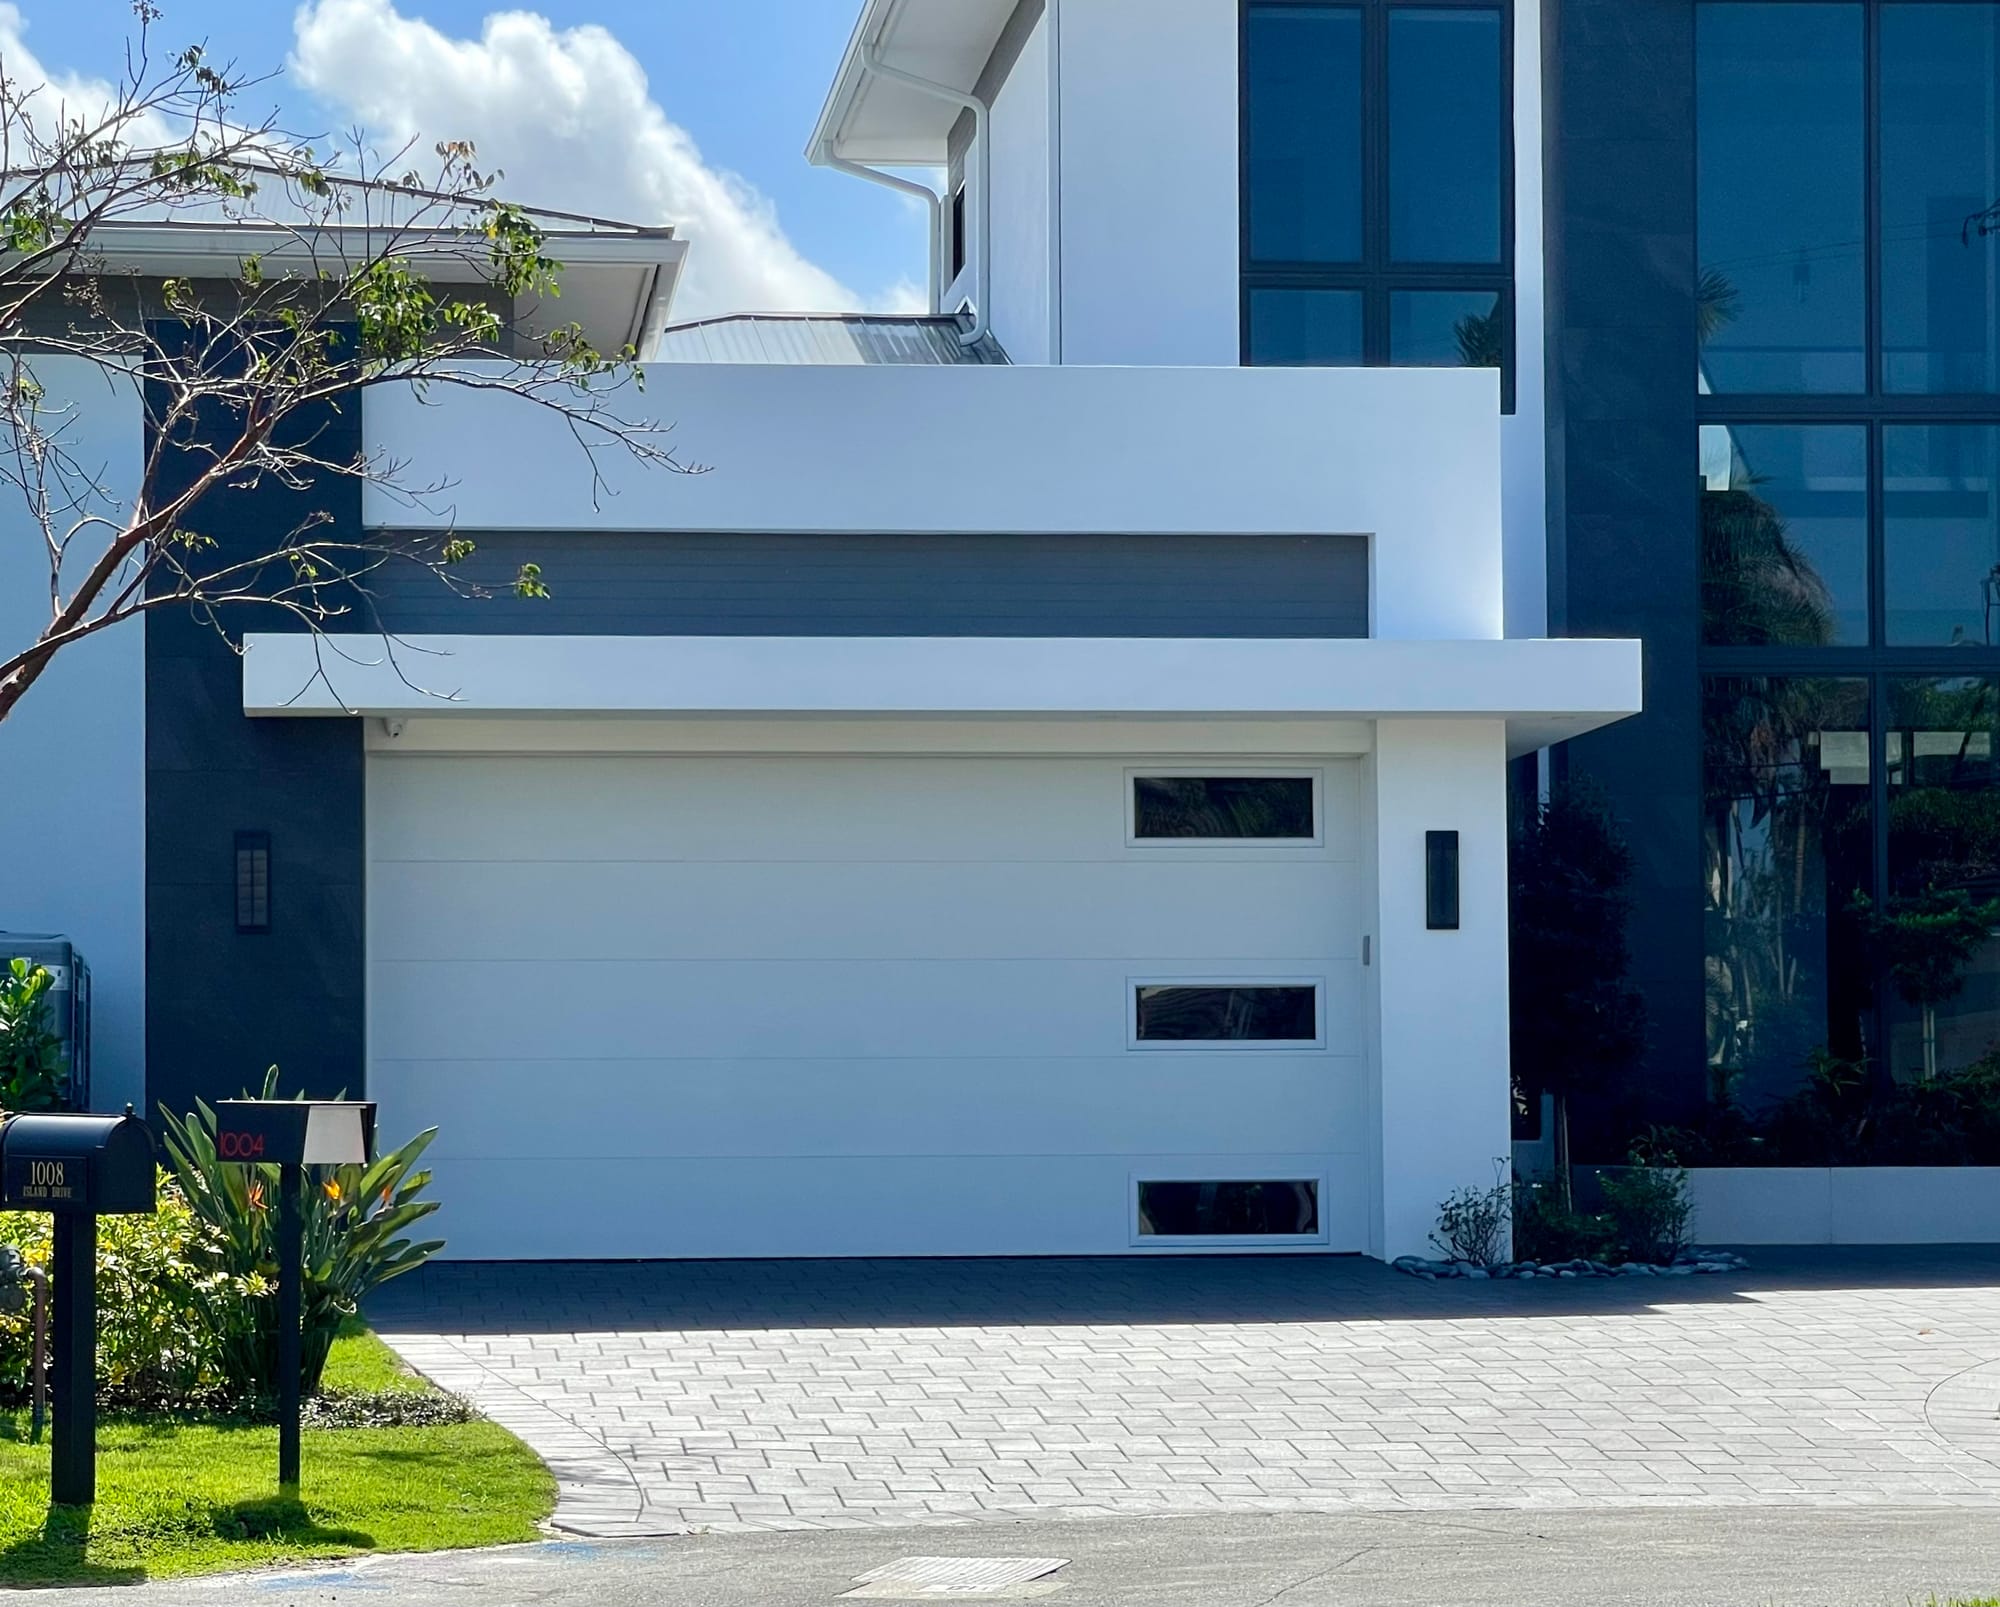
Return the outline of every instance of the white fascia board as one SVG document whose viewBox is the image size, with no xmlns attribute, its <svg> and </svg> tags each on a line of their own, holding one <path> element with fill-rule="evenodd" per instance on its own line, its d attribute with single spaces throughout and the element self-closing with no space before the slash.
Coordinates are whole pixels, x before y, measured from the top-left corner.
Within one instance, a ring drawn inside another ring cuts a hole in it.
<svg viewBox="0 0 2000 1607">
<path fill-rule="evenodd" d="M 436 636 L 401 638 L 252 633 L 244 657 L 244 708 L 252 716 L 363 715 L 384 717 L 799 716 L 1188 719 L 1195 718 L 1443 717 L 1505 719 L 1526 751 L 1624 718 L 1641 710 L 1640 643 L 1623 640 L 1408 641 L 1179 639 Z"/>
</svg>

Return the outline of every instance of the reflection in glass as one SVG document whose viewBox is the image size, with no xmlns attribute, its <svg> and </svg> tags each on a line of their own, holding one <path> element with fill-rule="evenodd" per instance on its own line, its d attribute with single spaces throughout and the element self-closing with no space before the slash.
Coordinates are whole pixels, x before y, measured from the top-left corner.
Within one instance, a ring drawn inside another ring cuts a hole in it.
<svg viewBox="0 0 2000 1607">
<path fill-rule="evenodd" d="M 1989 425 L 1888 425 L 1883 430 L 1884 518 L 1886 636 L 1891 646 L 1984 647 L 2000 644 L 2000 509 L 1995 500 L 1996 447 L 2000 431 Z"/>
<path fill-rule="evenodd" d="M 1862 1020 L 1869 995 L 1866 956 L 1851 901 L 1871 884 L 1870 774 L 1867 682 L 1841 678 L 1715 678 L 1705 684 L 1703 717 L 1704 805 L 1705 981 L 1708 1059 L 1719 1080 L 1731 1084 L 1735 1098 L 1750 1109 L 1787 1096 L 1800 1085 L 1809 1053 L 1823 1046 L 1842 1058 L 1859 1059 L 1866 1049 Z"/>
<path fill-rule="evenodd" d="M 1699 7 L 1697 41 L 1698 229 L 1702 276 L 1703 378 L 1715 393 L 1844 393 L 1865 390 L 1863 7 L 1853 3 L 1746 3 L 1742 0 L 1709 0 Z"/>
<path fill-rule="evenodd" d="M 1257 262 L 1333 263 L 1358 261 L 1362 254 L 1362 170 L 1361 21 L 1359 11 L 1341 6 L 1252 5 L 1246 25 L 1246 96 L 1247 198 L 1250 257 Z"/>
<path fill-rule="evenodd" d="M 1984 677 L 1892 678 L 1887 692 L 1885 761 L 1889 791 L 1889 912 L 1931 893 L 1957 891 L 1982 904 L 2000 896 L 2000 685 Z M 1945 1074 L 1963 1069 L 2000 1041 L 2000 941 L 1989 941 L 1963 973 L 1963 990 L 1932 1007 L 1930 1067 Z M 1887 1017 L 1886 1041 L 1891 1074 L 1901 1081 L 1918 1080 L 1926 1071 L 1924 1011 L 1892 985 L 1881 990 Z"/>
<path fill-rule="evenodd" d="M 1134 834 L 1137 839 L 1312 840 L 1315 836 L 1314 783 L 1312 777 L 1141 777 L 1134 778 Z"/>
<path fill-rule="evenodd" d="M 1252 366 L 1359 366 L 1362 361 L 1362 296 L 1359 291 L 1303 289 L 1254 289 L 1250 292 L 1248 358 Z"/>
<path fill-rule="evenodd" d="M 1987 4 L 1909 3 L 1881 8 L 1881 177 L 1883 384 L 1897 393 L 1985 393 L 2000 388 L 2000 364 L 1996 364 L 1996 298 L 2000 293 L 2000 237 L 1982 231 L 1981 220 L 2000 200 L 2000 125 L 1996 125 L 1996 96 L 2000 96 L 2000 8 Z"/>
<path fill-rule="evenodd" d="M 1390 362 L 1396 366 L 1461 367 L 1502 367 L 1504 356 L 1503 298 L 1495 291 L 1393 291 L 1390 296 Z"/>
<path fill-rule="evenodd" d="M 1317 1180 L 1291 1181 L 1143 1181 L 1138 1184 L 1138 1222 L 1140 1237 L 1166 1237 L 1272 1235 L 1305 1236 L 1318 1235 Z"/>
<path fill-rule="evenodd" d="M 1317 1040 L 1317 989 L 1311 985 L 1178 985 L 1144 985 L 1137 988 L 1137 1038 L 1143 1042 L 1247 1041 L 1310 1042 Z"/>
<path fill-rule="evenodd" d="M 1501 15 L 1497 9 L 1401 9 L 1389 13 L 1389 219 L 1391 259 L 1405 263 L 1499 263 L 1502 243 L 1502 108 Z"/>
<path fill-rule="evenodd" d="M 1865 645 L 1868 639 L 1867 438 L 1864 426 L 1702 426 L 1701 431 L 1702 640 L 1713 645 L 1771 646 Z"/>
</svg>

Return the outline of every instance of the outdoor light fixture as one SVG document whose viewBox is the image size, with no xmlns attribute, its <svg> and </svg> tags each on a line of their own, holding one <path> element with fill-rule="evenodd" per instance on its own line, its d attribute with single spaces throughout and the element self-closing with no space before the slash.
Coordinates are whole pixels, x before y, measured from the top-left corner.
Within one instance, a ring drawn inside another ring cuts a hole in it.
<svg viewBox="0 0 2000 1607">
<path fill-rule="evenodd" d="M 1426 915 L 1428 930 L 1458 930 L 1460 926 L 1460 842 L 1457 830 L 1433 830 L 1426 832 Z"/>
<path fill-rule="evenodd" d="M 261 933 L 270 931 L 270 834 L 262 831 L 244 831 L 235 834 L 235 890 L 237 931 L 245 933 Z"/>
</svg>

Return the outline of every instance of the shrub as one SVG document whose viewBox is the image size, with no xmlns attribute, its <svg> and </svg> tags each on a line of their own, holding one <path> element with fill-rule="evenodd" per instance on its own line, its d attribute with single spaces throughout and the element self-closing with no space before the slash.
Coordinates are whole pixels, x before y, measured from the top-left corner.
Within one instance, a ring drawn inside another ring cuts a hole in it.
<svg viewBox="0 0 2000 1607">
<path fill-rule="evenodd" d="M 1686 1172 L 1680 1168 L 1634 1165 L 1629 1171 L 1604 1171 L 1599 1179 L 1606 1203 L 1612 1238 L 1612 1251 L 1620 1260 L 1669 1265 L 1691 1246 L 1693 1209 Z"/>
<path fill-rule="evenodd" d="M 1511 1185 L 1502 1182 L 1489 1189 L 1461 1189 L 1450 1196 L 1441 1204 L 1438 1229 L 1430 1235 L 1431 1243 L 1450 1259 L 1485 1268 L 1499 1263 L 1504 1255 L 1512 1193 Z"/>
<path fill-rule="evenodd" d="M 309 1396 L 317 1391 L 333 1339 L 370 1289 L 427 1261 L 443 1241 L 412 1242 L 403 1231 L 438 1208 L 438 1201 L 418 1198 L 432 1178 L 416 1164 L 436 1134 L 432 1128 L 366 1166 L 308 1167 L 304 1201 L 304 1255 L 301 1389 Z M 182 1118 L 162 1109 L 166 1149 L 191 1209 L 215 1236 L 221 1266 L 231 1278 L 257 1281 L 266 1293 L 255 1299 L 219 1303 L 214 1309 L 223 1383 L 257 1397 L 277 1393 L 276 1221 L 281 1175 L 278 1165 L 223 1162 L 216 1152 L 216 1114 L 199 1100 L 195 1112 Z M 274 1066 L 259 1097 L 273 1098 L 278 1080 Z"/>
<path fill-rule="evenodd" d="M 47 969 L 18 956 L 0 966 L 0 1108 L 11 1112 L 61 1109 L 68 1090 L 63 1044 L 51 1026 L 48 994 L 54 978 Z"/>
<path fill-rule="evenodd" d="M 1514 1225 L 1514 1254 L 1519 1260 L 1546 1263 L 1579 1259 L 1601 1260 L 1611 1253 L 1613 1235 L 1608 1217 L 1577 1211 L 1564 1204 L 1556 1184 L 1550 1180 L 1517 1181 L 1513 1193 Z"/>
<path fill-rule="evenodd" d="M 189 1398 L 214 1385 L 219 1364 L 215 1317 L 218 1311 L 263 1297 L 261 1280 L 233 1277 L 222 1268 L 218 1236 L 197 1217 L 172 1179 L 162 1176 L 156 1216 L 101 1216 L 98 1225 L 98 1360 L 100 1391 L 110 1400 L 150 1405 Z M 24 1399 L 31 1383 L 32 1313 L 25 1299 L 0 1303 L 0 1398 Z M 45 1213 L 0 1213 L 0 1242 L 15 1248 L 30 1268 L 45 1268 L 50 1260 L 53 1217 Z"/>
</svg>

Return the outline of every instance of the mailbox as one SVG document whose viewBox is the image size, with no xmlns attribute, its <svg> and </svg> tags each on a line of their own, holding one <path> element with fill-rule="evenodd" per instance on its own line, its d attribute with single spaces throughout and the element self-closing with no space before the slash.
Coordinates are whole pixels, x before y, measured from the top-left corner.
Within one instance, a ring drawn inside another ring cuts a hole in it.
<svg viewBox="0 0 2000 1607">
<path fill-rule="evenodd" d="M 300 1400 L 303 1230 L 301 1200 L 305 1167 L 317 1165 L 366 1165 L 373 1155 L 376 1106 L 372 1102 L 251 1099 L 218 1100 L 214 1106 L 216 1154 L 224 1163 L 279 1166 L 277 1242 L 279 1269 L 278 1306 L 279 1472 L 281 1486 L 296 1487 L 300 1476 Z"/>
<path fill-rule="evenodd" d="M 215 1102 L 217 1156 L 225 1162 L 294 1165 L 364 1165 L 372 1157 L 376 1108 L 373 1102 L 240 1099 L 226 1099 Z"/>
<path fill-rule="evenodd" d="M 0 1206 L 16 1210 L 45 1211 L 63 1215 L 152 1214 L 156 1209 L 156 1158 L 152 1138 L 145 1124 L 134 1115 L 114 1116 L 21 1114 L 0 1124 Z"/>
</svg>

